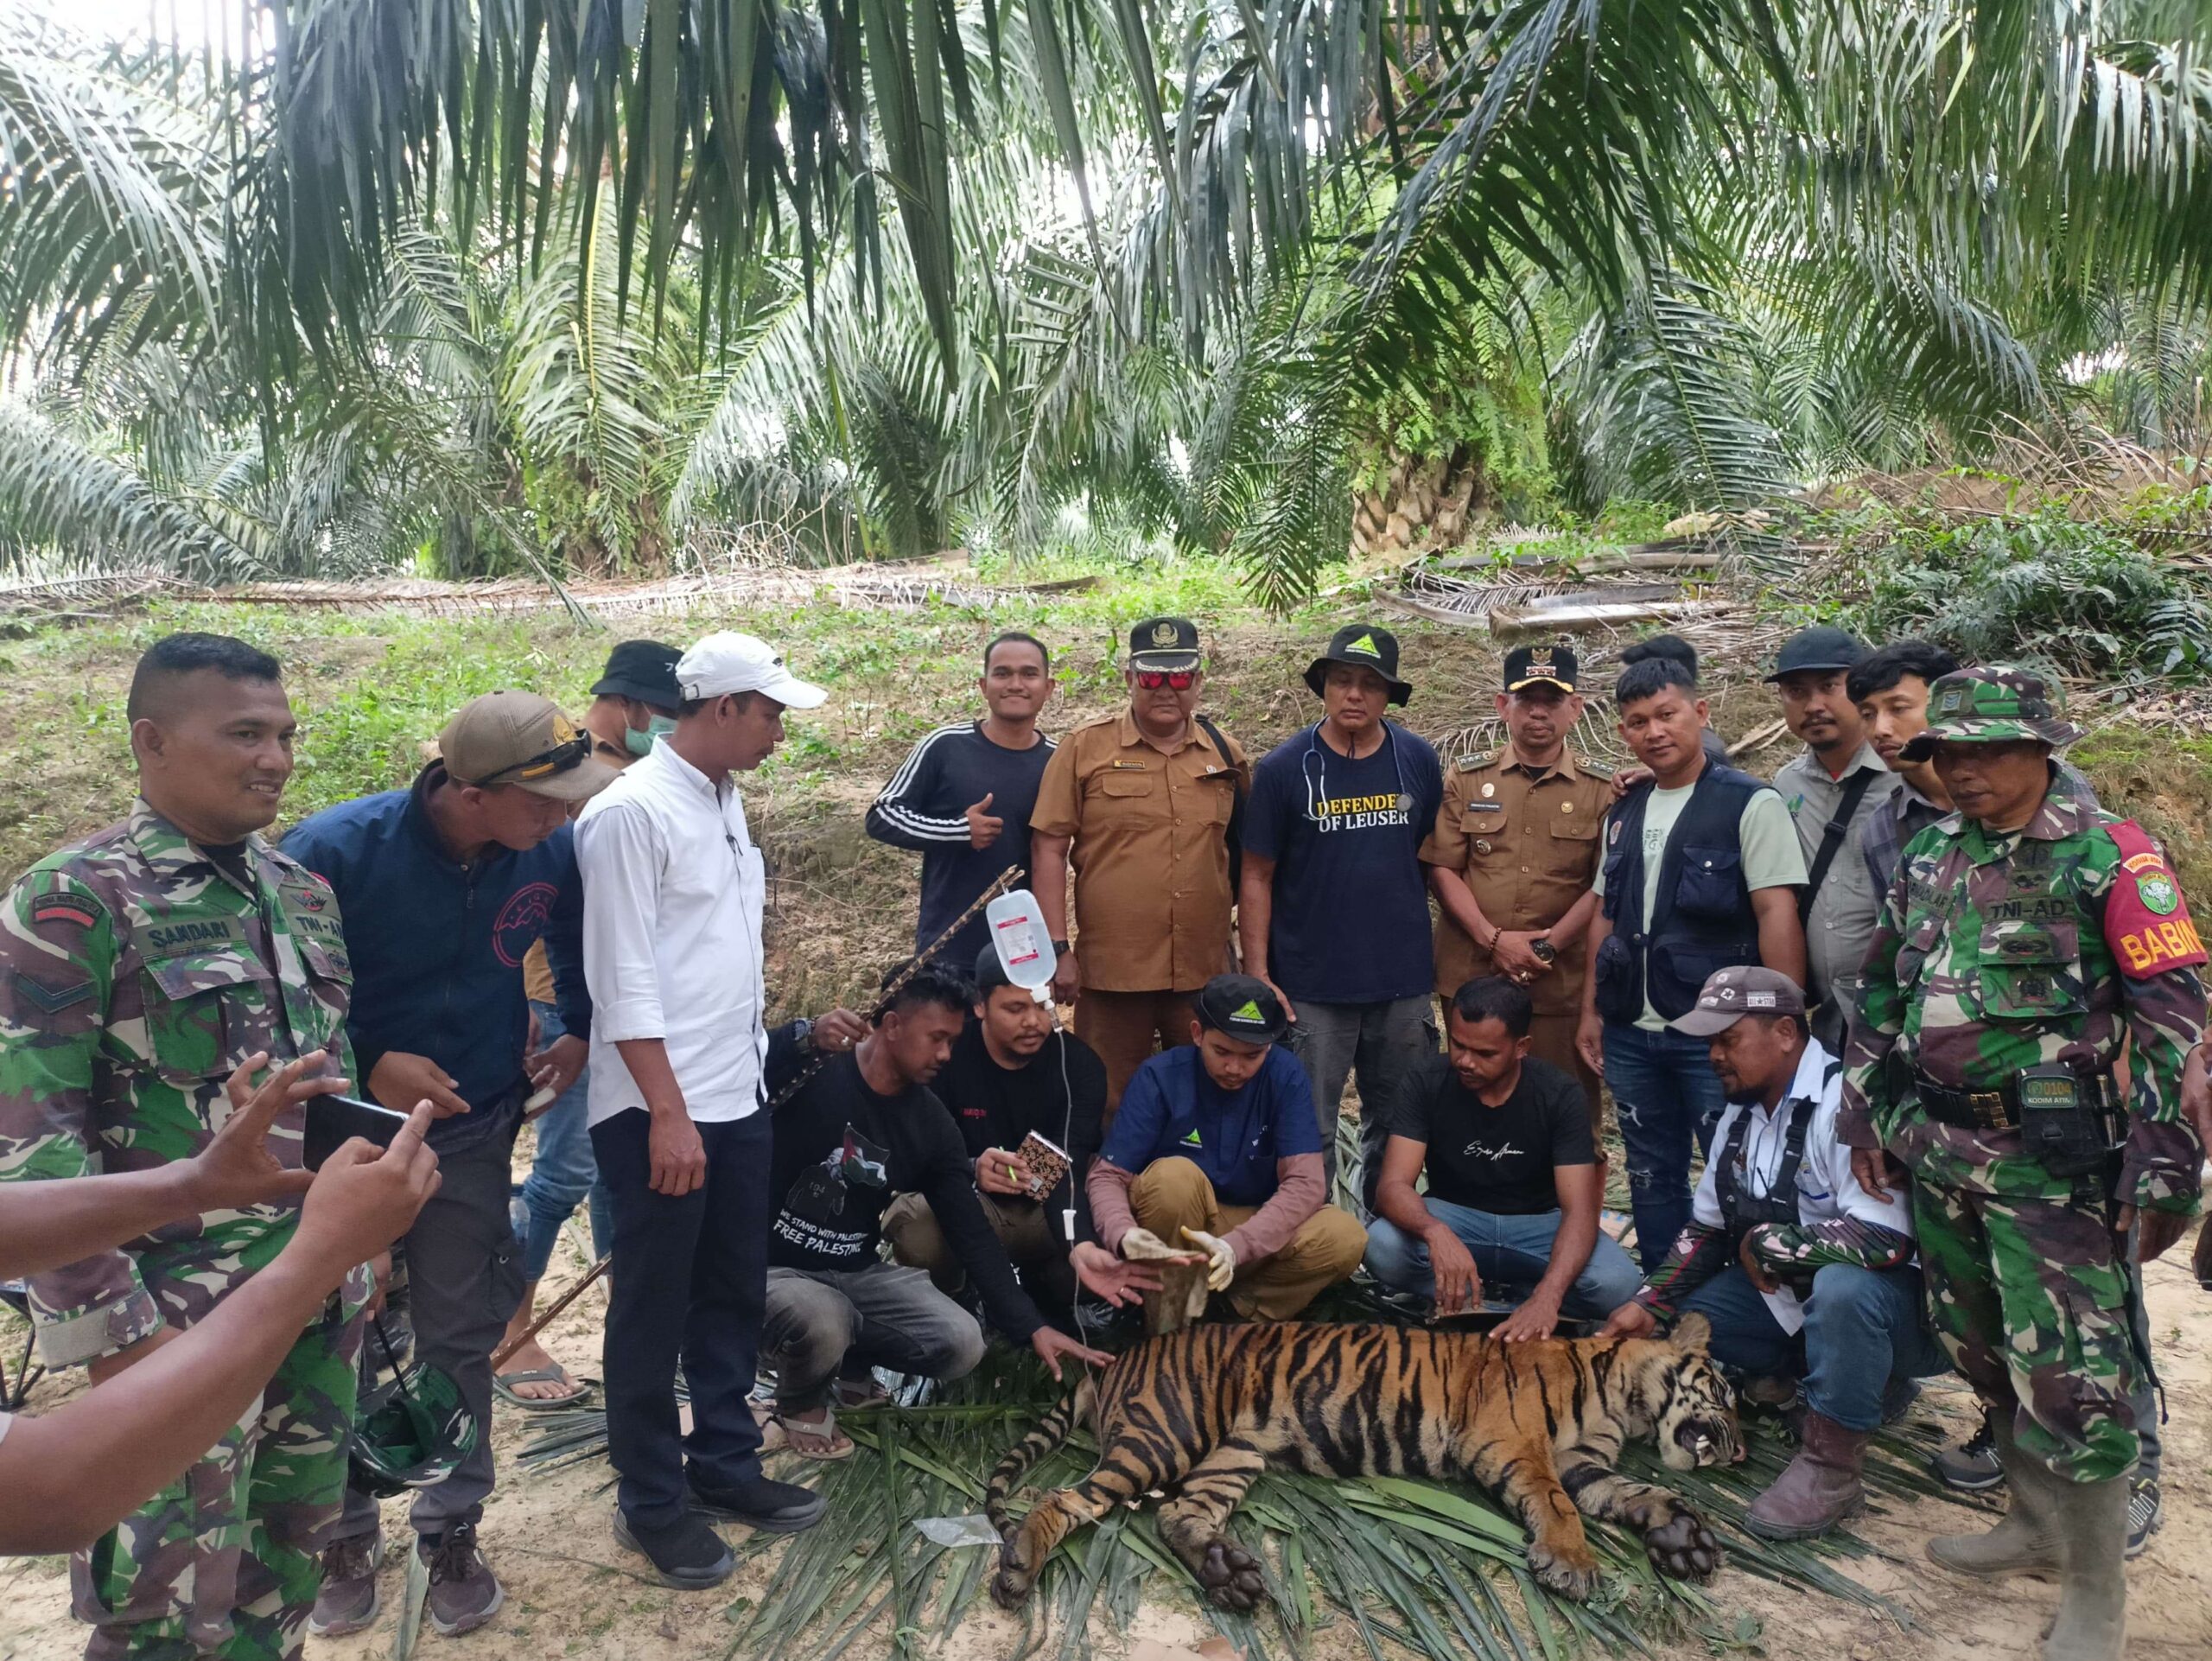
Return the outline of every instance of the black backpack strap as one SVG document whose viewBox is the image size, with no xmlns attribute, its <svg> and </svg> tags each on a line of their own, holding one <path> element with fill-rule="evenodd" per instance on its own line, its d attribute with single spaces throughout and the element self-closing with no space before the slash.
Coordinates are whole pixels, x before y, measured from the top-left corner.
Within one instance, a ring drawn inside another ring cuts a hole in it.
<svg viewBox="0 0 2212 1661">
<path fill-rule="evenodd" d="M 1241 886 L 1242 859 L 1242 837 L 1244 823 L 1247 794 L 1243 773 L 1237 771 L 1224 735 L 1209 716 L 1197 713 L 1193 716 L 1226 768 L 1232 772 L 1233 805 L 1225 834 L 1232 906 Z"/>
<path fill-rule="evenodd" d="M 1815 898 L 1844 841 L 1853 816 L 1878 773 L 1873 769 L 1861 769 L 1849 780 L 1834 817 L 1827 824 L 1804 888 L 1801 890 L 1798 905 L 1801 924 L 1808 919 Z"/>
</svg>

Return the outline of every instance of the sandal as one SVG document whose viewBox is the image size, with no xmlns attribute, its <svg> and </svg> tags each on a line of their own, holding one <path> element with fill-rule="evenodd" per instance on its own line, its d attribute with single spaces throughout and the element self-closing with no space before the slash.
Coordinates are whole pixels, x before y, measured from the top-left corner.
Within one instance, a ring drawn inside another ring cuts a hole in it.
<svg viewBox="0 0 2212 1661">
<path fill-rule="evenodd" d="M 835 1407 L 824 1404 L 820 1419 L 802 1418 L 779 1410 L 773 1414 L 773 1422 L 780 1428 L 789 1450 L 803 1458 L 832 1461 L 849 1457 L 855 1450 L 855 1443 L 837 1429 Z"/>
<path fill-rule="evenodd" d="M 887 1404 L 891 1401 L 891 1395 L 872 1374 L 863 1379 L 839 1379 L 833 1387 L 832 1402 L 836 1409 L 849 1411 L 860 1410 Z"/>
<path fill-rule="evenodd" d="M 529 1413 L 570 1410 L 585 1404 L 593 1392 L 593 1381 L 575 1379 L 556 1362 L 550 1366 L 495 1375 L 493 1386 L 499 1400 Z M 555 1397 L 526 1397 L 517 1393 L 513 1386 L 537 1383 L 561 1384 L 573 1387 L 569 1394 Z"/>
</svg>

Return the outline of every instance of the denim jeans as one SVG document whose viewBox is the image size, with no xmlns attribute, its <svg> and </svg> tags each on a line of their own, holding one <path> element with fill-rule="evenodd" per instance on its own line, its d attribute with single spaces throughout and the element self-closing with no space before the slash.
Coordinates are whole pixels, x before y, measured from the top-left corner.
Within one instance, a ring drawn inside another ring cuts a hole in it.
<svg viewBox="0 0 2212 1661">
<path fill-rule="evenodd" d="M 1624 1022 L 1606 1021 L 1603 1029 L 1605 1080 L 1611 1094 L 1624 1148 L 1638 1257 L 1647 1275 L 1662 1263 L 1691 1215 L 1690 1155 L 1694 1142 L 1700 1154 L 1708 1154 L 1713 1133 L 1726 1104 L 1722 1086 L 1710 1063 L 1707 1041 L 1668 1029 L 1653 1032 Z"/>
<path fill-rule="evenodd" d="M 1338 1126 L 1345 1082 L 1356 1073 L 1362 1098 L 1360 1145 L 1363 1167 L 1359 1199 L 1370 1212 L 1399 1091 L 1421 1060 L 1437 1053 L 1439 1039 L 1427 995 L 1366 1003 L 1329 1003 L 1300 999 L 1294 1002 L 1298 1017 L 1287 1041 L 1312 1080 L 1326 1172 L 1332 1187 L 1336 1172 Z"/>
<path fill-rule="evenodd" d="M 1431 1215 L 1446 1225 L 1469 1251 L 1484 1281 L 1524 1289 L 1541 1279 L 1548 1266 L 1562 1214 L 1559 1210 L 1522 1215 L 1491 1213 L 1430 1198 L 1423 1201 Z M 1561 1313 L 1573 1318 L 1602 1320 L 1641 1289 L 1642 1276 L 1624 1250 L 1600 1229 L 1589 1259 L 1562 1300 Z M 1433 1295 L 1434 1286 L 1427 1244 L 1378 1215 L 1369 1225 L 1365 1264 L 1370 1274 L 1387 1285 L 1422 1296 Z"/>
<path fill-rule="evenodd" d="M 1680 1312 L 1701 1314 L 1713 1324 L 1710 1353 L 1724 1365 L 1750 1375 L 1803 1374 L 1803 1394 L 1811 1409 L 1849 1430 L 1871 1431 L 1881 1424 L 1883 1394 L 1891 1380 L 1929 1377 L 1947 1371 L 1948 1363 L 1930 1332 L 1923 1310 L 1921 1270 L 1912 1266 L 1880 1271 L 1848 1264 L 1827 1264 L 1816 1271 L 1801 1335 L 1786 1334 L 1742 1268 L 1732 1265 L 1689 1294 Z"/>
<path fill-rule="evenodd" d="M 533 1284 L 543 1278 L 560 1231 L 578 1205 L 588 1198 L 594 1256 L 603 1256 L 611 1246 L 613 1230 L 607 1191 L 601 1181 L 588 1125 L 588 1072 L 536 1119 L 536 1149 L 531 1173 L 522 1187 L 515 1231 L 522 1242 L 524 1280 Z M 530 1006 L 540 1021 L 541 1041 L 547 1046 L 566 1033 L 555 1004 L 534 1002 Z"/>
</svg>

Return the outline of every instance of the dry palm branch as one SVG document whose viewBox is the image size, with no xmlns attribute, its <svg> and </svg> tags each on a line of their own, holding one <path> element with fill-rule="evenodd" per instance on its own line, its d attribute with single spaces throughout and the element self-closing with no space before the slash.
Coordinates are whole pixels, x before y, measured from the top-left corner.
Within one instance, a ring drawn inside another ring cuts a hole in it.
<svg viewBox="0 0 2212 1661">
<path fill-rule="evenodd" d="M 1007 890 L 1022 875 L 1020 866 L 1009 866 L 995 879 L 967 909 L 886 982 L 880 994 L 866 1017 L 871 1026 L 892 1008 L 903 987 L 995 897 Z M 496 1371 L 610 1270 L 612 1253 L 600 1257 L 577 1282 L 551 1304 L 521 1333 L 500 1346 L 493 1353 L 493 1364 Z M 790 1098 L 830 1059 L 827 1052 L 819 1051 L 766 1104 L 770 1112 Z"/>
<path fill-rule="evenodd" d="M 1273 1606 L 1248 1619 L 1198 1605 L 1254 1661 L 1300 1653 L 1324 1626 L 1350 1632 L 1376 1661 L 1402 1655 L 1433 1661 L 1567 1661 L 1567 1657 L 1646 1653 L 1662 1641 L 1706 1641 L 1718 1650 L 1749 1649 L 1758 1635 L 1756 1618 L 1726 1607 L 1716 1592 L 1659 1576 L 1637 1539 L 1593 1522 L 1589 1534 L 1605 1572 L 1599 1595 L 1582 1605 L 1551 1594 L 1527 1573 L 1524 1531 L 1477 1487 L 1389 1479 L 1333 1480 L 1268 1470 L 1255 1486 L 1230 1526 L 1262 1561 Z M 730 1658 L 804 1652 L 813 1661 L 916 1653 L 940 1644 L 984 1601 L 995 1550 L 938 1546 L 916 1530 L 920 1519 L 978 1513 L 989 1472 L 1058 1392 L 1029 1356 L 995 1346 L 977 1373 L 945 1387 L 930 1405 L 851 1410 L 839 1415 L 857 1450 L 842 1462 L 782 1465 L 778 1474 L 816 1486 L 830 1503 L 824 1522 L 799 1537 L 753 1537 L 739 1544 L 741 1556 L 780 1553 L 765 1589 L 732 1604 Z M 1192 1578 L 1160 1538 L 1151 1501 L 1075 1536 L 1051 1562 L 1023 1614 L 1021 1654 L 1069 1661 L 1090 1652 L 1086 1634 L 1096 1620 L 1126 1632 L 1141 1601 L 1198 1597 Z M 1746 1422 L 1749 1459 L 1739 1467 L 1681 1473 L 1666 1471 L 1649 1448 L 1631 1448 L 1623 1469 L 1667 1486 L 1700 1507 L 1727 1538 L 1730 1566 L 1779 1584 L 1907 1620 L 1901 1611 L 1842 1572 L 1840 1563 L 1882 1554 L 1844 1531 L 1813 1543 L 1764 1543 L 1742 1526 L 1750 1500 L 1777 1477 L 1793 1453 L 1770 1418 Z M 1944 1426 L 1919 1413 L 1877 1439 L 1866 1475 L 1875 1503 L 1939 1493 L 1923 1467 Z M 540 1415 L 543 1430 L 518 1455 L 523 1466 L 541 1472 L 599 1459 L 606 1448 L 603 1413 Z M 1082 1433 L 1031 1474 L 1015 1508 L 1090 1470 L 1096 1448 Z"/>
</svg>

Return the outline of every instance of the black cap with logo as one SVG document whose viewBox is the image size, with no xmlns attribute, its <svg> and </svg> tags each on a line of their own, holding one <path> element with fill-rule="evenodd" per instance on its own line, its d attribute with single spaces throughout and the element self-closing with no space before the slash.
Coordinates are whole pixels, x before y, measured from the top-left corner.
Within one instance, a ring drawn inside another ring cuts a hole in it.
<svg viewBox="0 0 2212 1661">
<path fill-rule="evenodd" d="M 1178 671 L 1198 669 L 1200 660 L 1200 643 L 1197 624 L 1181 617 L 1159 616 L 1141 620 L 1132 627 L 1129 636 L 1129 668 L 1154 671 Z"/>
<path fill-rule="evenodd" d="M 679 648 L 657 641 L 639 640 L 621 641 L 613 648 L 601 679 L 590 688 L 593 697 L 612 696 L 632 699 L 672 715 L 683 703 L 675 671 L 683 652 Z"/>
<path fill-rule="evenodd" d="M 1196 996 L 1194 1005 L 1200 1025 L 1254 1045 L 1278 1042 L 1287 1030 L 1290 1022 L 1283 1004 L 1268 983 L 1254 977 L 1226 973 L 1210 979 Z"/>
<path fill-rule="evenodd" d="M 1522 646 L 1514 648 L 1505 656 L 1503 678 L 1505 691 L 1516 693 L 1533 684 L 1548 684 L 1567 694 L 1575 693 L 1579 665 L 1574 651 L 1565 646 Z"/>
<path fill-rule="evenodd" d="M 1402 706 L 1408 703 L 1414 688 L 1397 675 L 1399 649 L 1395 636 L 1382 627 L 1357 623 L 1340 627 L 1332 635 L 1327 649 L 1310 664 L 1303 678 L 1316 696 L 1323 695 L 1330 665 L 1341 665 L 1373 670 L 1388 685 L 1389 703 Z"/>
</svg>

